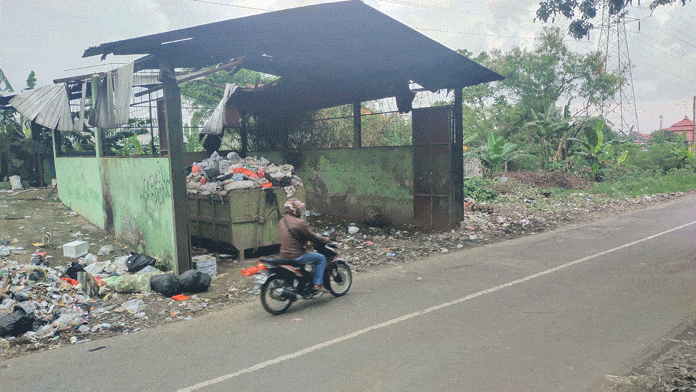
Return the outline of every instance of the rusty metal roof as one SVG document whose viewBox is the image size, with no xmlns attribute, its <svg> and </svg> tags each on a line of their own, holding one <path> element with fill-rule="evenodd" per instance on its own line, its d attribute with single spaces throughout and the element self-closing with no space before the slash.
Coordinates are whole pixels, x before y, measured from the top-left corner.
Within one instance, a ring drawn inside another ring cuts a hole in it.
<svg viewBox="0 0 696 392">
<path fill-rule="evenodd" d="M 283 81 L 267 92 L 262 104 L 266 106 L 283 106 L 291 102 L 295 106 L 316 108 L 394 96 L 407 88 L 410 80 L 432 91 L 442 89 L 459 88 L 502 79 L 502 76 L 474 62 L 358 0 L 351 0 L 282 10 L 109 43 L 87 49 L 82 57 L 116 55 L 154 55 L 181 68 L 195 68 L 213 65 L 244 57 L 243 68 L 280 76 Z"/>
</svg>

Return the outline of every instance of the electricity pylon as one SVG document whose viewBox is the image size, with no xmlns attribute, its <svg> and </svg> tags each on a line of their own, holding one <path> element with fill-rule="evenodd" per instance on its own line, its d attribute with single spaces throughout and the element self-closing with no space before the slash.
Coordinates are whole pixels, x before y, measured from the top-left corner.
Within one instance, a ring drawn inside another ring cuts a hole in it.
<svg viewBox="0 0 696 392">
<path fill-rule="evenodd" d="M 0 92 L 14 92 L 14 91 L 11 85 L 5 76 L 1 68 L 0 70 Z"/>
<path fill-rule="evenodd" d="M 639 132 L 638 120 L 632 76 L 632 65 L 629 54 L 625 22 L 625 14 L 610 15 L 609 8 L 609 1 L 605 0 L 603 6 L 602 22 L 598 46 L 598 50 L 606 55 L 605 72 L 615 72 L 624 79 L 616 95 L 611 99 L 604 102 L 601 108 L 602 116 L 615 123 L 616 131 L 627 137 L 633 132 Z"/>
</svg>

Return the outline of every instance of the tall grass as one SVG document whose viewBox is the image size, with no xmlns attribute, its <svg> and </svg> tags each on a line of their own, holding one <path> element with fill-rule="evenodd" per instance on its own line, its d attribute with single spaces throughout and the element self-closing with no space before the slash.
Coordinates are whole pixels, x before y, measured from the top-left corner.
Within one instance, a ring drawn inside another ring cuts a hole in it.
<svg viewBox="0 0 696 392">
<path fill-rule="evenodd" d="M 593 193 L 600 194 L 605 194 L 611 197 L 633 197 L 637 196 L 663 193 L 684 192 L 696 189 L 696 173 L 690 169 L 674 169 L 665 174 L 646 171 L 638 175 L 634 174 L 596 184 L 592 190 Z"/>
</svg>

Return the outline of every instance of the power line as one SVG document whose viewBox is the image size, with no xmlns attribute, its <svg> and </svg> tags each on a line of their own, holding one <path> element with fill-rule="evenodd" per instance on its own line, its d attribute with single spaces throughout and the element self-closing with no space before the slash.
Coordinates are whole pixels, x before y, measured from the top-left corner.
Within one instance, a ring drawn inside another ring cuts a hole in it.
<svg viewBox="0 0 696 392">
<path fill-rule="evenodd" d="M 534 40 L 538 38 L 536 36 L 532 37 L 517 36 L 511 35 L 502 35 L 494 34 L 478 33 L 459 31 L 438 29 L 419 27 L 411 27 L 414 29 L 419 30 L 439 32 L 459 34 L 467 34 L 472 35 L 487 36 L 503 38 L 516 38 L 528 40 Z M 579 41 L 572 39 L 564 39 L 565 42 L 582 43 L 592 43 L 588 41 Z"/>
<path fill-rule="evenodd" d="M 647 63 L 638 62 L 634 60 L 633 62 L 637 64 L 640 64 L 647 67 L 652 68 L 660 72 L 668 74 L 676 77 L 681 79 L 682 80 L 690 81 L 691 82 L 696 83 L 696 80 L 690 79 L 682 75 L 678 75 L 674 73 L 646 64 Z"/>
<path fill-rule="evenodd" d="M 660 47 L 655 46 L 651 45 L 644 40 L 643 45 L 648 47 L 654 49 L 661 51 L 678 60 L 681 62 L 688 63 L 696 67 L 696 63 L 683 59 L 685 58 L 675 56 L 673 53 Z M 643 33 L 637 32 L 633 32 L 639 36 L 640 36 L 652 39 L 653 41 L 657 41 L 657 40 L 650 36 Z"/>
<path fill-rule="evenodd" d="M 238 8 L 247 9 L 258 11 L 273 11 L 269 9 L 268 9 L 239 5 L 227 3 L 222 3 L 213 1 L 205 0 L 187 0 L 189 1 L 203 3 L 208 4 L 219 5 Z"/>
</svg>

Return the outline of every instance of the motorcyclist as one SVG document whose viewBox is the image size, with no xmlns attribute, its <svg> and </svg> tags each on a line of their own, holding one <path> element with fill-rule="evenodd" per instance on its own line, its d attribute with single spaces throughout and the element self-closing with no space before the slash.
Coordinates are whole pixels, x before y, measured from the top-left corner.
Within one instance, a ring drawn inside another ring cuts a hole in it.
<svg viewBox="0 0 696 392">
<path fill-rule="evenodd" d="M 328 243 L 331 239 L 315 234 L 311 229 L 307 223 L 301 217 L 305 207 L 304 203 L 297 199 L 291 198 L 284 203 L 285 215 L 280 221 L 279 226 L 281 240 L 280 257 L 293 260 L 298 263 L 312 265 L 314 266 L 314 289 L 320 292 L 327 292 L 323 285 L 323 276 L 326 264 L 326 257 L 320 253 L 306 251 L 304 244 L 308 241 L 323 243 Z"/>
</svg>

